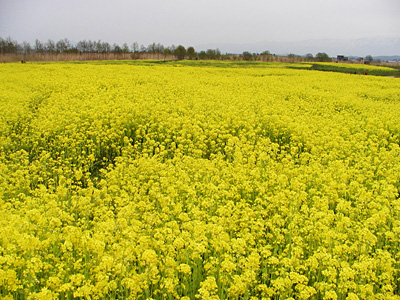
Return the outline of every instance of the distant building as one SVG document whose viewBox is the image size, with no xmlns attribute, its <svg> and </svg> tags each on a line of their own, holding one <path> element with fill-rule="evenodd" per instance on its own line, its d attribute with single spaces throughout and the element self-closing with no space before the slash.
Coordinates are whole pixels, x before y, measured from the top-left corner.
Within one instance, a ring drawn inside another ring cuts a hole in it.
<svg viewBox="0 0 400 300">
<path fill-rule="evenodd" d="M 345 55 L 337 55 L 337 62 L 348 62 L 349 60 L 349 58 L 344 56 Z"/>
</svg>

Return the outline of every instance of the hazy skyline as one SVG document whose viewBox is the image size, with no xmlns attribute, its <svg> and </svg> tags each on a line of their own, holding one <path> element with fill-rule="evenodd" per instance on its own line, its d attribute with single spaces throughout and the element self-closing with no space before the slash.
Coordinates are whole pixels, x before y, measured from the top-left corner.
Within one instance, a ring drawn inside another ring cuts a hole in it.
<svg viewBox="0 0 400 300">
<path fill-rule="evenodd" d="M 36 39 L 43 41 L 67 38 L 74 42 L 85 39 L 98 40 L 121 44 L 126 42 L 130 45 L 135 41 L 146 46 L 156 41 L 165 45 L 205 46 L 211 45 L 219 47 L 223 52 L 230 52 L 229 45 L 258 43 L 267 41 L 276 42 L 292 42 L 309 40 L 330 39 L 349 40 L 363 38 L 400 38 L 400 0 L 394 0 L 283 0 L 279 1 L 259 0 L 238 1 L 214 0 L 193 1 L 175 0 L 166 1 L 160 0 L 147 1 L 143 0 L 116 0 L 112 1 L 98 0 L 0 0 L 0 37 L 10 37 L 15 40 L 32 42 Z M 319 51 L 330 51 L 325 48 Z"/>
</svg>

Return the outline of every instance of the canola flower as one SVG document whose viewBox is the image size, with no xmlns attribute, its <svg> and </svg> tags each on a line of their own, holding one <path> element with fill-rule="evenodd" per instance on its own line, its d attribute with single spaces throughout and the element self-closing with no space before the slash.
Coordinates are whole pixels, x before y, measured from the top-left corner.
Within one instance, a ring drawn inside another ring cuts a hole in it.
<svg viewBox="0 0 400 300">
<path fill-rule="evenodd" d="M 229 68 L 183 64 L 118 65 L 56 63 L 52 64 L 0 64 L 0 296 L 4 299 L 353 299 L 400 299 L 400 83 L 399 79 L 289 69 L 284 65 L 274 64 Z"/>
</svg>

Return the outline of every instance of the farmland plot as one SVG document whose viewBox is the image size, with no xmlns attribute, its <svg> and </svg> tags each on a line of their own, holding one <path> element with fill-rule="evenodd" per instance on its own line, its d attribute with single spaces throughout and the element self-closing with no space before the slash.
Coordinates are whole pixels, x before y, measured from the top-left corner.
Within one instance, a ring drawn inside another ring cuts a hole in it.
<svg viewBox="0 0 400 300">
<path fill-rule="evenodd" d="M 279 64 L 262 64 L 254 66 L 188 63 L 157 64 L 145 62 L 141 64 L 64 63 L 44 64 L 0 64 L 0 295 L 5 299 L 326 299 L 400 299 L 400 79 L 291 69 Z"/>
</svg>

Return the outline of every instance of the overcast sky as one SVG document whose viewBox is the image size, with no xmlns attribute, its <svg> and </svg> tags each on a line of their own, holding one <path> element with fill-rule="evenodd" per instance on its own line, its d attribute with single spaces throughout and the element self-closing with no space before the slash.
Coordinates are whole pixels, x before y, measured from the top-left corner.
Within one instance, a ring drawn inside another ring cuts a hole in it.
<svg viewBox="0 0 400 300">
<path fill-rule="evenodd" d="M 24 41 L 33 42 L 36 38 L 43 41 L 67 38 L 74 42 L 85 39 L 98 40 L 121 44 L 126 42 L 130 45 L 135 41 L 146 46 L 153 42 L 159 42 L 167 46 L 181 44 L 187 47 L 211 44 L 256 43 L 262 41 L 297 41 L 315 39 L 352 39 L 370 37 L 400 37 L 400 0 L 239 0 L 66 0 L 0 0 L 0 37 L 9 37 L 20 42 Z"/>
</svg>

